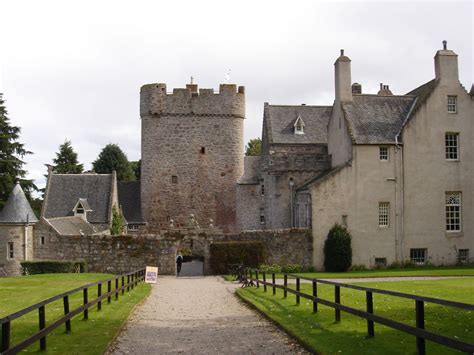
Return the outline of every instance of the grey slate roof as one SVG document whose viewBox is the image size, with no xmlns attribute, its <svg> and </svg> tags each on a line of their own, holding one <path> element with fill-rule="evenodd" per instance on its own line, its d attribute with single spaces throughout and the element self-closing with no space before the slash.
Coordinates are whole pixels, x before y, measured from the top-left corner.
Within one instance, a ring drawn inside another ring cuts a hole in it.
<svg viewBox="0 0 474 355">
<path fill-rule="evenodd" d="M 253 185 L 259 183 L 259 176 L 258 176 L 261 160 L 261 156 L 244 156 L 244 173 L 240 179 L 239 178 L 238 184 L 245 185 Z"/>
<path fill-rule="evenodd" d="M 343 111 L 349 126 L 349 130 L 354 143 L 357 144 L 394 144 L 396 137 L 403 125 L 412 106 L 417 99 L 413 96 L 389 96 L 367 95 L 353 95 L 353 102 L 343 103 Z"/>
<path fill-rule="evenodd" d="M 327 125 L 332 113 L 332 106 L 315 106 L 299 105 L 295 106 L 267 105 L 266 116 L 268 135 L 270 144 L 274 143 L 289 144 L 306 144 L 327 143 Z M 305 123 L 304 132 L 302 135 L 294 134 L 294 124 L 299 115 Z"/>
<path fill-rule="evenodd" d="M 70 217 L 52 218 L 47 220 L 56 231 L 61 235 L 78 235 L 83 234 L 88 235 L 93 234 L 99 231 L 90 223 L 89 223 L 80 216 L 72 216 Z"/>
<path fill-rule="evenodd" d="M 7 202 L 4 207 L 0 213 L 0 224 L 25 224 L 27 221 L 32 224 L 39 222 L 31 207 L 19 183 L 17 183 L 14 187 L 9 197 Z"/>
<path fill-rule="evenodd" d="M 432 80 L 420 86 L 406 94 L 406 95 L 415 96 L 417 97 L 417 101 L 413 109 L 413 113 L 417 111 L 420 106 L 427 100 L 436 87 L 438 83 L 439 82 L 435 79 Z"/>
<path fill-rule="evenodd" d="M 73 209 L 80 198 L 86 199 L 92 211 L 87 213 L 87 220 L 92 223 L 108 223 L 110 207 L 112 186 L 112 174 L 52 174 L 48 183 L 48 188 L 46 194 L 45 204 L 43 212 L 45 218 L 53 218 L 71 216 L 73 215 Z"/>
<path fill-rule="evenodd" d="M 141 204 L 140 185 L 140 181 L 117 181 L 118 191 L 118 195 L 119 205 L 121 206 L 123 215 L 128 223 L 144 223 L 141 213 Z"/>
</svg>

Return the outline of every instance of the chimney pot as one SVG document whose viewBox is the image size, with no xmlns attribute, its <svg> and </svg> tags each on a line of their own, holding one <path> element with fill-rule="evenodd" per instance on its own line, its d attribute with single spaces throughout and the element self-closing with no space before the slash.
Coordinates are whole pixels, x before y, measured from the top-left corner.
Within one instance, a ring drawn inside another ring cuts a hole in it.
<svg viewBox="0 0 474 355">
<path fill-rule="evenodd" d="M 380 83 L 380 90 L 384 89 L 383 88 L 383 83 Z"/>
<path fill-rule="evenodd" d="M 342 49 L 340 50 L 341 56 L 344 56 L 344 49 Z"/>
<path fill-rule="evenodd" d="M 443 40 L 442 44 L 443 42 L 443 50 L 447 50 L 447 41 L 445 40 Z"/>
</svg>

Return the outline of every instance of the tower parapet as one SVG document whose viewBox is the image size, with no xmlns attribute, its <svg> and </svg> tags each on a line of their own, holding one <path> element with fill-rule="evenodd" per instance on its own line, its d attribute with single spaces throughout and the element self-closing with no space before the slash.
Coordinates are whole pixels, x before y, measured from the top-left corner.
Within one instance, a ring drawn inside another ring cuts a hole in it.
<svg viewBox="0 0 474 355">
<path fill-rule="evenodd" d="M 238 87 L 234 84 L 221 84 L 218 93 L 215 93 L 213 89 L 198 89 L 197 84 L 191 84 L 184 88 L 174 88 L 172 93 L 167 93 L 166 84 L 160 83 L 142 85 L 140 96 L 140 115 L 143 119 L 144 116 L 177 115 L 210 115 L 231 116 L 244 118 L 245 114 L 245 89 L 242 85 Z"/>
</svg>

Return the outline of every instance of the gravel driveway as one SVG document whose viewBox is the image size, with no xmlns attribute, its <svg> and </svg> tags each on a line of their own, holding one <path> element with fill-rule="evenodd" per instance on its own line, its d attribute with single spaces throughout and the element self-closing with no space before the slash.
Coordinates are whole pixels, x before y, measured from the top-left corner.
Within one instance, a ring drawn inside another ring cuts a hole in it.
<svg viewBox="0 0 474 355">
<path fill-rule="evenodd" d="M 165 354 L 169 353 L 210 354 L 301 354 L 307 352 L 294 342 L 285 334 L 268 321 L 241 303 L 234 295 L 235 288 L 240 285 L 228 283 L 217 277 L 187 278 L 165 277 L 158 278 L 158 283 L 153 286 L 150 297 L 132 315 L 119 335 L 109 349 L 108 354 Z"/>
</svg>

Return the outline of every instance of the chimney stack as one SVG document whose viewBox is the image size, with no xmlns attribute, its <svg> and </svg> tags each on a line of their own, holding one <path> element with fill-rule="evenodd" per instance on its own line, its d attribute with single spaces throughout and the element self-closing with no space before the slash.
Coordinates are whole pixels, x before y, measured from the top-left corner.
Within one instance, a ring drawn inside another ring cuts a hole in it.
<svg viewBox="0 0 474 355">
<path fill-rule="evenodd" d="M 353 83 L 352 86 L 352 94 L 362 94 L 362 88 L 361 84 L 357 83 Z"/>
<path fill-rule="evenodd" d="M 351 59 L 344 55 L 344 51 L 342 48 L 340 57 L 336 60 L 335 64 L 335 98 L 337 102 L 348 102 L 352 101 L 351 75 Z"/>
<path fill-rule="evenodd" d="M 385 85 L 382 83 L 380 83 L 380 89 L 377 95 L 385 96 L 389 96 L 394 94 L 389 90 L 389 85 Z"/>
<path fill-rule="evenodd" d="M 458 63 L 457 54 L 452 51 L 447 49 L 447 41 L 443 40 L 443 50 L 438 50 L 434 58 L 435 64 L 435 75 L 436 79 L 442 82 L 459 82 Z"/>
</svg>

